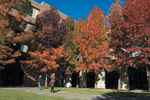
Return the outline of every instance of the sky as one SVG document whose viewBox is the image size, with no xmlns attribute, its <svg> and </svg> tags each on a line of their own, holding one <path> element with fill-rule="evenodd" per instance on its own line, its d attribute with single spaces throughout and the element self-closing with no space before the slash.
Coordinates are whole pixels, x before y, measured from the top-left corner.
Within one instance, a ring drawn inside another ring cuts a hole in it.
<svg viewBox="0 0 150 100">
<path fill-rule="evenodd" d="M 73 19 L 77 21 L 78 21 L 78 19 L 82 17 L 85 21 L 86 19 L 89 14 L 89 12 L 93 10 L 95 5 L 96 5 L 101 9 L 104 11 L 105 15 L 106 16 L 107 16 L 109 9 L 110 8 L 112 4 L 116 2 L 116 0 L 33 0 L 39 3 L 40 5 L 42 1 L 43 2 L 44 2 L 51 6 L 56 6 L 58 10 L 70 17 L 72 16 Z M 122 0 L 123 4 L 125 1 L 126 0 Z"/>
</svg>

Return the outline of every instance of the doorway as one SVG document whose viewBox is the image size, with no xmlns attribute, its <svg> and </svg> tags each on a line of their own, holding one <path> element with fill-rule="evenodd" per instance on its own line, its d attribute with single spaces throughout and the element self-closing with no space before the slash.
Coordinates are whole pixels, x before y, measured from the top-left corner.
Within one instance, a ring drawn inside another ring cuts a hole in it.
<svg viewBox="0 0 150 100">
<path fill-rule="evenodd" d="M 129 74 L 128 72 L 129 76 L 129 89 L 132 89 L 130 90 L 134 89 L 138 89 L 147 90 L 148 88 L 148 84 L 146 72 L 146 68 L 144 67 L 143 67 L 136 69 L 131 67 L 129 68 L 128 69 Z"/>
<path fill-rule="evenodd" d="M 21 68 L 20 65 L 20 63 L 14 63 L 16 64 L 12 64 L 5 66 L 5 69 L 0 70 L 1 82 L 1 86 L 23 86 L 24 72 Z"/>
<path fill-rule="evenodd" d="M 94 88 L 95 84 L 95 73 L 94 72 L 91 72 L 87 73 L 87 78 L 86 76 L 87 80 L 87 88 Z"/>
<path fill-rule="evenodd" d="M 105 75 L 106 79 L 105 77 L 106 81 L 105 79 L 106 84 L 105 82 L 106 86 L 106 89 L 117 89 L 118 87 L 118 80 L 119 76 L 118 78 L 119 74 L 117 71 L 114 71 L 110 72 L 104 71 L 107 73 Z"/>
<path fill-rule="evenodd" d="M 77 87 L 77 86 L 79 82 L 79 73 L 75 72 L 74 72 L 72 74 L 72 87 Z"/>
</svg>

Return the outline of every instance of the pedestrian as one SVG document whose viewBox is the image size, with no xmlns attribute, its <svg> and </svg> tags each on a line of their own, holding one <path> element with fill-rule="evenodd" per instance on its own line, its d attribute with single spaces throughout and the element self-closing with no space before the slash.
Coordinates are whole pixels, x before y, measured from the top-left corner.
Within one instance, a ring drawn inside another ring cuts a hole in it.
<svg viewBox="0 0 150 100">
<path fill-rule="evenodd" d="M 50 83 L 51 86 L 51 91 L 50 92 L 54 93 L 54 89 L 55 77 L 52 77 L 51 82 L 50 80 L 51 84 Z"/>
<path fill-rule="evenodd" d="M 55 77 L 55 73 L 52 73 L 50 78 L 53 79 L 51 78 Z"/>
<path fill-rule="evenodd" d="M 39 75 L 39 77 L 37 81 L 38 83 L 38 89 L 42 90 L 41 85 L 43 82 L 42 77 L 41 79 L 41 75 Z"/>
</svg>

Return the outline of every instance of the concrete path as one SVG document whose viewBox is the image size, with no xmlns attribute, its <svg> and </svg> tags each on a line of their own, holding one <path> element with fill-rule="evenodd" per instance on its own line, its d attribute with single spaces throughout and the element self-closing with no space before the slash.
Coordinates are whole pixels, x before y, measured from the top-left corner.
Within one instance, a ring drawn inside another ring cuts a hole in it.
<svg viewBox="0 0 150 100">
<path fill-rule="evenodd" d="M 35 89 L 37 88 L 25 87 L 13 87 L 9 88 L 4 88 L 6 89 L 10 89 L 23 90 L 27 92 L 33 92 L 37 94 L 43 94 L 51 96 L 63 96 L 67 98 L 77 98 L 89 100 L 150 100 L 150 98 L 138 97 L 135 98 L 131 97 L 121 97 L 115 96 L 117 97 L 113 96 L 106 96 L 92 95 L 88 95 L 73 93 L 65 93 L 59 92 L 51 93 L 50 91 Z"/>
</svg>

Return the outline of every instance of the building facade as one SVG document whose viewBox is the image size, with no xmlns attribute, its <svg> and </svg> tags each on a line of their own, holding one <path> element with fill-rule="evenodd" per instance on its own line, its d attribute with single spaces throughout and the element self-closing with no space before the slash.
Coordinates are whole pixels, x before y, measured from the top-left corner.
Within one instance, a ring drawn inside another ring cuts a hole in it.
<svg viewBox="0 0 150 100">
<path fill-rule="evenodd" d="M 13 64 L 7 65 L 5 69 L 0 70 L 0 86 L 24 86 L 22 85 L 27 86 L 33 86 L 37 85 L 36 82 L 36 80 L 39 74 L 38 73 L 38 71 L 36 74 L 36 68 L 34 73 L 33 69 L 32 72 L 30 69 L 26 69 L 26 67 L 20 62 L 18 62 Z M 24 19 L 26 23 L 27 24 L 25 29 L 23 30 L 26 31 L 35 24 L 36 19 L 37 15 L 42 14 L 45 10 L 50 9 L 50 6 L 47 4 L 43 2 L 40 4 L 34 1 L 35 0 L 30 0 L 31 4 L 31 10 L 32 12 L 27 14 L 24 18 Z M 26 53 L 23 52 L 27 51 L 28 47 L 27 45 L 23 45 L 23 44 L 20 46 L 21 45 L 17 45 L 17 47 L 20 47 L 22 52 L 24 53 L 23 56 Z M 62 19 L 66 19 L 68 16 L 59 11 L 58 12 Z M 16 14 L 17 16 L 17 10 L 12 8 L 12 12 L 11 10 L 10 14 L 15 16 Z M 39 72 L 41 75 L 42 73 Z"/>
<path fill-rule="evenodd" d="M 56 73 L 56 86 L 71 87 L 91 88 L 98 88 L 109 89 L 107 88 L 116 89 L 118 88 L 123 89 L 150 89 L 150 69 L 145 68 L 147 67 L 142 67 L 142 69 L 135 69 L 131 67 L 129 67 L 124 75 L 124 77 L 120 79 L 120 75 L 117 71 L 109 72 L 103 69 L 100 69 L 98 74 L 96 74 L 93 72 L 88 72 L 90 73 L 84 72 L 75 72 L 67 74 L 65 74 L 65 70 L 64 70 L 60 68 L 59 67 L 58 72 L 54 72 Z M 12 67 L 15 67 L 13 71 L 11 70 L 0 70 L 0 78 L 1 80 L 0 85 L 5 86 L 3 85 L 10 86 L 8 85 L 13 86 L 11 85 L 18 86 L 37 86 L 37 82 L 36 81 L 39 75 L 42 75 L 43 80 L 45 80 L 46 76 L 46 73 L 43 73 L 39 71 L 34 68 L 33 69 L 27 68 L 20 63 L 20 64 L 13 65 Z M 27 24 L 25 31 L 27 31 L 31 25 L 32 26 L 33 26 L 36 20 L 36 18 L 38 14 L 42 14 L 45 10 L 50 9 L 50 6 L 47 4 L 43 2 L 40 4 L 32 0 L 29 1 L 31 1 L 32 9 L 31 7 L 32 13 L 29 14 L 24 18 Z M 66 19 L 68 16 L 59 11 L 58 12 L 62 19 Z M 50 81 L 50 77 L 53 72 L 52 71 L 48 71 L 48 82 Z M 16 15 L 18 13 L 17 12 L 14 8 L 12 11 L 12 14 Z M 119 84 L 118 86 L 119 82 L 123 83 L 120 86 Z M 15 79 L 15 82 L 11 81 Z M 41 85 L 45 85 L 45 83 Z"/>
</svg>

